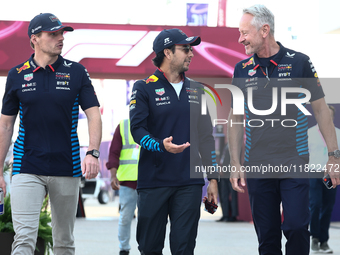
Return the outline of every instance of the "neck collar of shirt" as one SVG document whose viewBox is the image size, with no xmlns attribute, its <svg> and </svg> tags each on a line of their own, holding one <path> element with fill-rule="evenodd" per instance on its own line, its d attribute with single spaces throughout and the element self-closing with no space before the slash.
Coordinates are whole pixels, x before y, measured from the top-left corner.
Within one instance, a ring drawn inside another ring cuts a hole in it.
<svg viewBox="0 0 340 255">
<path fill-rule="evenodd" d="M 55 71 L 63 61 L 63 57 L 59 55 L 58 58 L 53 64 L 49 65 L 46 66 L 46 70 L 48 68 L 50 71 L 55 72 Z M 35 54 L 33 53 L 30 58 L 29 61 L 30 64 L 33 71 L 34 72 L 39 71 L 37 70 L 44 69 L 37 65 L 34 60 L 34 56 Z"/>
<path fill-rule="evenodd" d="M 264 65 L 264 62 L 269 62 L 269 64 L 268 68 L 271 64 L 277 66 L 285 54 L 286 50 L 285 49 L 280 42 L 277 42 L 280 47 L 280 49 L 277 54 L 274 55 L 268 58 L 259 58 L 256 53 L 253 55 L 254 59 L 254 64 L 256 68 L 259 66 L 266 67 L 268 66 Z M 263 60 L 267 60 L 268 61 L 263 61 Z"/>
<path fill-rule="evenodd" d="M 165 74 L 161 69 L 157 68 L 157 69 L 154 74 L 156 76 L 160 79 L 162 79 L 168 81 L 170 83 L 167 78 Z M 180 75 L 182 75 L 182 80 L 184 83 L 186 76 L 185 78 L 185 74 L 184 72 Z"/>
</svg>

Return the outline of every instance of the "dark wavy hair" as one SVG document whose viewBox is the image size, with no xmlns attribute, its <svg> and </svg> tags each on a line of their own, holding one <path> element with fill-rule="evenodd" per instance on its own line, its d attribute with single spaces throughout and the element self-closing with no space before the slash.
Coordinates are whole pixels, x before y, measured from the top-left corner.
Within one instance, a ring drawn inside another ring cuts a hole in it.
<svg viewBox="0 0 340 255">
<path fill-rule="evenodd" d="M 164 50 L 160 51 L 160 52 L 156 54 L 156 57 L 152 59 L 153 63 L 156 67 L 160 68 L 160 67 L 163 62 L 164 56 L 165 58 Z M 174 54 L 175 52 L 175 45 L 171 45 L 173 46 L 167 48 L 165 49 L 170 49 Z"/>
</svg>

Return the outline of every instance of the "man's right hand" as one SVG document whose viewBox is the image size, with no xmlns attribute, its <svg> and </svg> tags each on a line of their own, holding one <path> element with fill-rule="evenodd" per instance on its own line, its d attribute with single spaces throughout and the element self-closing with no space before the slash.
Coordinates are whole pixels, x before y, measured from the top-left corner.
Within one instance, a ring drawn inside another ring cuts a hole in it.
<svg viewBox="0 0 340 255">
<path fill-rule="evenodd" d="M 166 150 L 171 153 L 175 154 L 183 152 L 184 150 L 185 149 L 191 145 L 189 144 L 191 143 L 187 142 L 181 145 L 177 145 L 173 143 L 172 144 L 173 137 L 171 136 L 169 137 L 168 137 L 163 140 L 163 144 Z"/>
<path fill-rule="evenodd" d="M 236 167 L 236 171 L 235 172 L 231 171 L 230 176 L 230 181 L 233 189 L 238 192 L 242 193 L 246 192 L 245 191 L 243 187 L 247 186 L 246 185 L 245 178 L 245 173 L 241 171 L 241 165 L 239 164 L 231 167 Z M 240 178 L 240 184 L 241 184 L 240 186 L 238 181 Z"/>
<path fill-rule="evenodd" d="M 119 180 L 117 179 L 116 175 L 112 176 L 111 177 L 111 186 L 113 190 L 119 190 L 120 188 Z"/>
<path fill-rule="evenodd" d="M 114 167 L 109 169 L 111 173 L 111 186 L 113 190 L 119 190 L 120 188 L 119 180 L 117 178 L 117 168 Z"/>
</svg>

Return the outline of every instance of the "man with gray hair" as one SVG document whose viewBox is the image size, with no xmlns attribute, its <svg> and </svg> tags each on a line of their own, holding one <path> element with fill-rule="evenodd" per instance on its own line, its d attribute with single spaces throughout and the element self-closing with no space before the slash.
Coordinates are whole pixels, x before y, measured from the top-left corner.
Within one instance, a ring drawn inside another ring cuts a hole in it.
<svg viewBox="0 0 340 255">
<path fill-rule="evenodd" d="M 306 101 L 310 102 L 328 150 L 327 172 L 331 177 L 334 188 L 340 184 L 339 173 L 335 172 L 330 164 L 339 165 L 340 152 L 338 148 L 335 130 L 328 108 L 325 102 L 323 90 L 312 62 L 307 55 L 286 48 L 274 39 L 274 15 L 264 5 L 256 5 L 244 10 L 239 26 L 240 36 L 238 41 L 244 45 L 246 53 L 252 56 L 236 64 L 232 83 L 243 91 L 246 98 L 244 106 L 245 118 L 243 114 L 239 115 L 232 106 L 228 122 L 228 137 L 230 149 L 231 163 L 238 171 L 231 173 L 230 180 L 234 190 L 243 193 L 246 185 L 244 169 L 260 169 L 256 172 L 247 172 L 247 184 L 253 219 L 259 243 L 259 254 L 281 255 L 281 228 L 287 240 L 286 247 L 286 255 L 305 255 L 309 254 L 310 235 L 308 230 L 309 216 L 309 196 L 308 163 L 309 159 L 307 130 L 308 126 L 307 116 L 309 112 L 304 107 Z M 243 140 L 243 132 L 245 126 L 246 138 L 244 160 L 240 159 Z M 280 205 L 282 201 L 284 219 L 281 224 Z M 287 98 L 291 104 L 286 104 Z"/>
</svg>

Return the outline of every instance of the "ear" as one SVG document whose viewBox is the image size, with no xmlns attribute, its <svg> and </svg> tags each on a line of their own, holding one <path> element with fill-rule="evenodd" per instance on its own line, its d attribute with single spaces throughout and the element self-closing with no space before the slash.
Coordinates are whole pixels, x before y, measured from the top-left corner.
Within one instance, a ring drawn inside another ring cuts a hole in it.
<svg viewBox="0 0 340 255">
<path fill-rule="evenodd" d="M 33 44 L 35 45 L 37 42 L 37 38 L 36 40 L 37 36 L 33 34 L 31 35 L 31 39 L 30 39 Z"/>
<path fill-rule="evenodd" d="M 268 24 L 264 24 L 262 27 L 262 34 L 263 38 L 266 38 L 269 34 L 270 30 L 270 26 Z"/>
<path fill-rule="evenodd" d="M 171 54 L 173 52 L 169 49 L 164 49 L 164 54 L 167 59 L 170 59 L 171 58 Z"/>
</svg>

